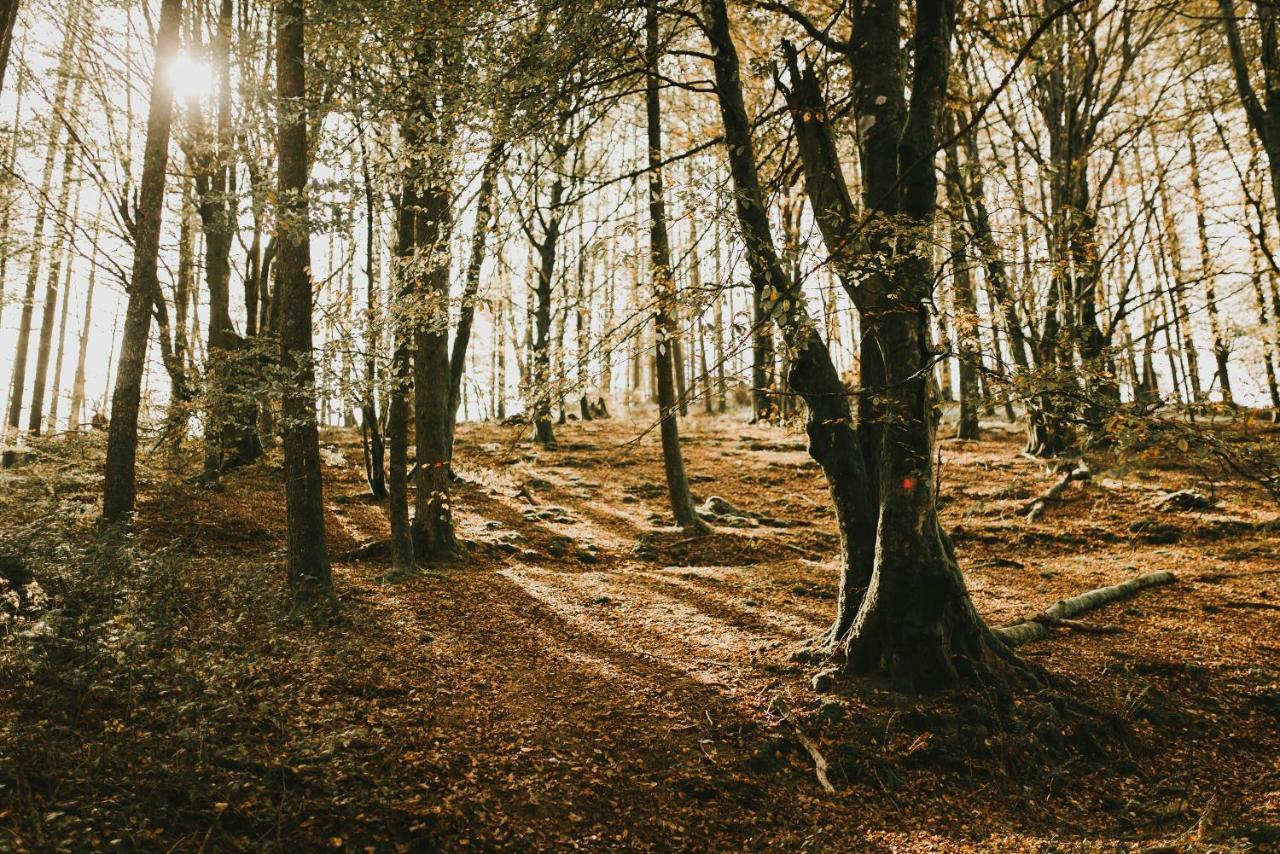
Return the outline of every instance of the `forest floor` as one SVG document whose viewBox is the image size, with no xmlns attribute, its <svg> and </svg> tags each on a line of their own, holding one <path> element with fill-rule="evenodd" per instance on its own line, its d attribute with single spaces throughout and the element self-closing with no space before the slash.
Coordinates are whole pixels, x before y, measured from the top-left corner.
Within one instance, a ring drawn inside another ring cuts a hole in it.
<svg viewBox="0 0 1280 854">
<path fill-rule="evenodd" d="M 1280 843 L 1280 530 L 1275 503 L 1242 483 L 1219 484 L 1210 509 L 1164 513 L 1152 505 L 1166 490 L 1208 487 L 1174 457 L 1095 463 L 1095 480 L 1073 486 L 1032 523 L 1017 512 L 1056 477 L 1020 454 L 1022 433 L 990 423 L 981 442 L 941 441 L 943 510 L 978 610 L 995 625 L 1037 613 L 1056 600 L 1155 569 L 1172 569 L 1179 581 L 1087 615 L 1108 634 L 1061 630 L 1019 651 L 1057 676 L 1059 690 L 1125 727 L 1130 737 L 1099 744 L 1062 732 L 1048 751 L 1028 725 L 1006 725 L 982 695 L 904 698 L 873 678 L 843 679 L 821 694 L 810 683 L 817 666 L 792 662 L 796 644 L 819 633 L 834 613 L 836 535 L 823 482 L 796 429 L 695 415 L 682 424 L 686 464 L 698 499 L 715 494 L 766 519 L 693 538 L 669 526 L 657 433 L 640 416 L 559 426 L 557 449 L 534 448 L 524 428 L 465 424 L 458 431 L 455 515 L 463 545 L 458 561 L 390 584 L 375 542 L 387 536 L 386 506 L 367 500 L 358 433 L 324 432 L 329 541 L 341 610 L 333 625 L 287 619 L 282 579 L 284 514 L 278 455 L 228 475 L 215 491 L 148 468 L 132 537 L 103 544 L 94 529 L 100 437 L 44 443 L 37 461 L 0 479 L 0 551 L 16 548 L 46 595 L 11 596 L 9 624 L 0 623 L 0 851 L 75 849 L 224 850 L 647 849 L 670 850 L 1265 850 Z M 796 726 L 830 762 L 835 794 L 823 793 Z M 195 453 L 176 461 L 189 477 L 198 464 Z"/>
</svg>

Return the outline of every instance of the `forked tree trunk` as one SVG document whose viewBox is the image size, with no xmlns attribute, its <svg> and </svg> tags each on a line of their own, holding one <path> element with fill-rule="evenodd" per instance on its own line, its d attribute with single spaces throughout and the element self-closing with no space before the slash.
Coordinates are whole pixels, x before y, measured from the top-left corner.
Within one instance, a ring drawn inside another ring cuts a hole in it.
<svg viewBox="0 0 1280 854">
<path fill-rule="evenodd" d="M 842 567 L 835 623 L 817 645 L 833 651 L 848 632 L 862 595 L 871 581 L 875 544 L 875 509 L 849 403 L 829 353 L 809 317 L 802 292 L 791 292 L 777 255 L 759 181 L 749 118 L 742 93 L 738 55 L 732 38 L 724 0 L 710 0 L 704 4 L 704 27 L 715 55 L 714 71 L 720 112 L 725 132 L 725 146 L 733 184 L 736 214 L 745 246 L 753 293 L 766 319 L 774 321 L 796 354 L 789 379 L 791 388 L 804 397 L 808 410 L 809 453 L 823 469 L 831 494 L 841 539 Z"/>
<path fill-rule="evenodd" d="M 551 352 L 553 285 L 563 210 L 564 183 L 560 173 L 568 147 L 562 140 L 556 140 L 555 176 L 551 187 L 546 228 L 542 239 L 537 245 L 537 275 L 534 293 L 536 304 L 534 311 L 534 335 L 532 353 L 532 418 L 534 423 L 536 441 L 544 446 L 555 445 L 555 439 L 551 416 L 552 401 Z"/>
<path fill-rule="evenodd" d="M 279 0 L 276 6 L 276 67 L 278 94 L 279 203 L 277 209 L 278 258 L 277 263 L 279 329 L 284 380 L 281 425 L 288 534 L 287 575 L 295 609 L 308 608 L 334 597 L 327 545 L 317 422 L 312 330 L 312 291 L 307 182 L 308 165 L 304 33 L 304 0 Z"/>
<path fill-rule="evenodd" d="M 927 690 L 970 680 L 996 681 L 1029 672 L 989 630 L 974 609 L 946 537 L 937 521 L 933 468 L 933 395 L 928 377 L 932 357 L 926 301 L 932 282 L 931 254 L 920 247 L 936 209 L 936 182 L 932 165 L 945 93 L 954 7 L 944 0 L 920 0 L 916 7 L 910 106 L 904 101 L 906 61 L 901 48 L 900 10 L 896 2 L 860 8 L 848 59 L 859 70 L 853 101 L 865 134 L 861 142 L 865 203 L 873 218 L 867 232 L 860 225 L 844 181 L 816 77 L 810 68 L 801 73 L 794 52 L 788 56 L 792 88 L 785 90 L 804 166 L 806 190 L 835 269 L 847 278 L 861 252 L 875 251 L 888 262 L 884 275 L 865 277 L 848 289 L 862 317 L 864 333 L 863 388 L 883 400 L 868 411 L 878 422 L 851 429 L 848 406 L 828 353 L 807 318 L 795 319 L 798 295 L 787 294 L 783 328 L 797 355 L 790 382 L 809 406 L 810 451 L 828 476 L 846 549 L 844 581 L 828 649 L 843 651 L 848 669 L 883 671 L 902 690 Z M 737 65 L 722 2 L 710 2 L 710 33 L 716 52 L 716 80 L 749 257 L 771 251 L 766 222 L 753 223 L 759 191 L 744 191 L 754 180 L 754 158 L 736 81 Z M 912 224 L 907 232 L 889 224 L 888 216 Z M 878 363 L 865 370 L 873 347 Z M 844 413 L 831 412 L 834 400 Z"/>
<path fill-rule="evenodd" d="M 115 382 L 106 451 L 103 514 L 105 520 L 115 523 L 123 522 L 134 507 L 136 493 L 135 470 L 139 409 L 153 303 L 158 295 L 157 266 L 173 105 L 172 81 L 169 70 L 178 51 L 182 0 L 163 0 L 159 23 L 141 181 L 138 200 L 132 275 L 121 348 Z"/>
</svg>

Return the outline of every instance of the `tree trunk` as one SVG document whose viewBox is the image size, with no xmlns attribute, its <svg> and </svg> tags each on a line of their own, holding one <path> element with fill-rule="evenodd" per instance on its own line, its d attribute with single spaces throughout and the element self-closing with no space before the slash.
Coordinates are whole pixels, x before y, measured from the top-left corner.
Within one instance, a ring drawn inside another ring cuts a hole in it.
<svg viewBox="0 0 1280 854">
<path fill-rule="evenodd" d="M 46 203 L 49 198 L 62 128 L 59 119 L 64 115 L 70 84 L 70 63 L 77 41 L 80 16 L 81 0 L 74 0 L 69 12 L 67 28 L 59 58 L 39 195 L 31 243 L 31 254 L 19 323 L 7 415 L 7 439 L 16 439 L 21 421 L 22 402 L 25 396 L 25 386 L 36 291 L 44 242 L 44 232 L 48 211 Z M 3 465 L 10 465 L 14 459 L 12 450 L 4 450 Z M 67 147 L 68 153 L 74 150 L 72 143 L 68 138 Z"/>
<path fill-rule="evenodd" d="M 218 92 L 214 133 L 207 132 L 202 105 L 195 99 L 187 108 L 196 141 L 188 155 L 194 166 L 198 213 L 205 241 L 205 271 L 209 305 L 207 333 L 207 399 L 205 479 L 215 483 L 223 470 L 257 460 L 263 451 L 258 431 L 258 408 L 250 388 L 252 364 L 239 355 L 246 343 L 236 330 L 230 315 L 230 255 L 237 222 L 233 199 L 234 132 L 232 127 L 230 70 L 233 6 L 231 0 L 221 0 L 213 53 Z"/>
<path fill-rule="evenodd" d="M 10 54 L 13 34 L 19 9 L 19 0 L 0 0 L 0 90 L 2 90 Z"/>
<path fill-rule="evenodd" d="M 551 187 L 549 208 L 544 236 L 536 246 L 538 261 L 536 286 L 535 330 L 532 358 L 532 375 L 533 395 L 531 416 L 534 421 L 536 442 L 545 446 L 554 445 L 555 439 L 551 417 L 552 400 L 551 347 L 553 283 L 563 209 L 564 183 L 559 171 L 568 145 L 557 141 L 556 174 Z"/>
<path fill-rule="evenodd" d="M 796 354 L 789 379 L 791 388 L 803 396 L 808 407 L 809 452 L 824 471 L 832 497 L 841 539 L 842 567 L 835 623 L 818 644 L 832 651 L 848 631 L 857 608 L 871 580 L 875 546 L 875 509 L 849 402 L 829 354 L 807 312 L 801 291 L 792 292 L 779 262 L 769 224 L 757 170 L 750 122 L 743 99 L 738 56 L 732 39 L 724 0 L 709 0 L 704 4 L 705 26 L 715 57 L 715 81 L 735 199 L 735 208 L 746 253 L 752 287 L 766 320 L 773 319 Z M 826 208 L 819 204 L 813 208 L 821 212 Z"/>
<path fill-rule="evenodd" d="M 364 449 L 366 476 L 372 497 L 377 500 L 387 497 L 384 439 L 377 406 L 378 363 L 381 347 L 381 308 L 378 269 L 379 247 L 377 237 L 381 211 L 377 203 L 366 144 L 364 128 L 362 122 L 357 128 L 357 134 L 366 219 L 365 240 L 366 266 L 365 356 L 363 394 L 361 404 L 362 445 Z M 411 555 L 407 565 L 412 566 Z"/>
<path fill-rule="evenodd" d="M 437 172 L 429 180 L 433 183 L 410 209 L 415 211 L 414 243 L 417 254 L 415 262 L 419 313 L 414 322 L 414 419 L 417 474 L 415 480 L 414 552 L 417 559 L 434 562 L 451 559 L 456 548 L 449 497 L 450 429 L 451 412 L 450 408 L 448 334 L 448 293 L 449 269 L 446 249 L 450 234 L 449 192 L 441 184 L 443 176 Z"/>
<path fill-rule="evenodd" d="M 680 392 L 673 376 L 673 360 L 678 363 L 679 357 L 675 346 L 679 334 L 673 313 L 676 299 L 667 226 L 662 168 L 662 133 L 658 70 L 661 54 L 659 45 L 658 0 L 649 0 L 646 6 L 646 57 L 648 72 L 646 84 L 647 151 L 649 171 L 650 250 L 654 292 L 656 343 L 656 362 L 659 402 L 659 413 L 664 465 L 671 508 L 677 524 L 688 533 L 708 532 L 709 526 L 696 514 L 684 467 L 676 415 Z"/>
<path fill-rule="evenodd" d="M 449 360 L 450 383 L 449 388 L 449 416 L 448 437 L 451 450 L 461 395 L 464 361 L 469 345 L 481 272 L 485 258 L 488 234 L 491 229 L 499 168 L 505 155 L 505 142 L 494 141 L 484 164 L 477 200 L 477 210 L 461 304 L 460 316 Z"/>
<path fill-rule="evenodd" d="M 949 205 L 950 261 L 954 303 L 954 340 L 959 362 L 959 375 L 960 413 L 956 438 L 965 439 L 979 439 L 978 341 L 977 336 L 980 325 L 972 279 L 970 274 L 960 186 L 962 178 L 956 144 L 952 142 L 946 149 L 947 200 Z"/>
<path fill-rule="evenodd" d="M 333 598 L 333 592 L 325 529 L 324 504 L 318 437 L 312 331 L 312 292 L 307 180 L 308 167 L 304 32 L 304 0 L 278 0 L 276 8 L 276 70 L 279 101 L 278 114 L 279 203 L 277 208 L 279 328 L 282 366 L 285 374 L 281 422 L 288 535 L 287 574 L 295 609 L 304 609 Z"/>
<path fill-rule="evenodd" d="M 153 303 L 158 294 L 157 265 L 173 105 L 171 65 L 178 51 L 182 0 L 163 0 L 159 22 L 142 173 L 134 235 L 134 259 L 122 342 L 115 382 L 106 451 L 103 518 L 112 523 L 124 522 L 134 507 L 136 494 L 135 471 L 139 409 Z"/>
<path fill-rule="evenodd" d="M 63 371 L 69 302 L 74 264 L 75 242 L 73 237 L 68 240 L 65 252 L 65 272 L 63 276 L 60 315 L 58 329 L 56 352 L 53 371 L 50 380 L 49 403 L 48 412 L 45 420 L 50 431 L 56 432 L 61 391 L 61 380 Z M 70 222 L 74 223 L 78 222 L 80 202 L 80 194 L 78 186 Z"/>
<path fill-rule="evenodd" d="M 901 46 L 901 11 L 895 2 L 858 7 L 848 61 L 861 72 L 855 77 L 854 106 L 861 127 L 864 203 L 873 218 L 860 224 L 844 181 L 818 83 L 810 67 L 801 74 L 794 51 L 787 55 L 792 88 L 784 90 L 793 120 L 811 206 L 833 262 L 862 318 L 864 335 L 862 387 L 882 401 L 862 411 L 878 420 L 854 432 L 843 419 L 833 457 L 819 458 L 837 501 L 837 517 L 846 546 L 846 573 L 862 583 L 844 584 L 838 607 L 833 647 L 843 651 L 848 669 L 885 671 L 900 690 L 926 690 L 972 680 L 1000 683 L 1029 671 L 994 637 L 973 608 L 947 538 L 937 520 L 933 467 L 933 397 L 928 368 L 933 358 L 926 305 L 933 279 L 931 254 L 924 245 L 936 210 L 936 179 L 933 166 L 946 85 L 954 7 L 943 0 L 921 0 L 916 5 L 910 106 L 905 103 L 907 61 Z M 844 395 L 816 394 L 802 372 L 825 360 L 826 348 L 816 340 L 811 348 L 799 348 L 791 385 L 804 395 L 810 409 L 810 436 L 832 419 L 814 410 Z M 845 279 L 865 250 L 883 255 L 883 274 Z M 720 61 L 716 78 L 724 114 L 725 92 L 731 90 L 733 65 Z M 839 387 L 834 368 L 828 367 L 822 390 Z M 839 492 L 861 499 L 842 514 Z M 726 139 L 732 155 L 737 138 L 726 119 Z M 860 561 L 847 554 L 850 540 L 858 545 Z M 738 210 L 746 226 L 751 196 Z"/>
<path fill-rule="evenodd" d="M 714 350 L 716 362 L 716 392 L 718 413 L 723 414 L 727 411 L 727 394 L 724 303 L 726 287 L 722 275 L 720 218 L 716 217 L 714 225 L 714 269 L 716 293 L 714 299 Z M 732 311 L 729 318 L 732 320 Z"/>
<path fill-rule="evenodd" d="M 92 326 L 92 311 L 99 256 L 99 239 L 101 234 L 100 219 L 95 224 L 93 239 L 93 252 L 91 258 L 81 329 L 79 337 L 76 367 L 73 383 L 69 417 L 69 429 L 74 432 L 80 430 L 84 424 L 86 361 L 89 337 Z"/>
<path fill-rule="evenodd" d="M 1235 405 L 1229 370 L 1230 345 L 1225 336 L 1219 307 L 1207 225 L 1206 209 L 1203 195 L 1199 160 L 1194 128 L 1188 131 L 1188 150 L 1192 193 L 1196 214 L 1197 232 L 1200 254 L 1200 276 L 1205 288 L 1206 306 L 1210 322 L 1213 349 L 1217 368 L 1217 377 L 1224 405 L 1229 407 Z"/>
<path fill-rule="evenodd" d="M 64 260 L 64 249 L 68 245 L 70 232 L 75 223 L 71 208 L 72 190 L 76 191 L 76 208 L 79 200 L 79 178 L 76 174 L 75 156 L 77 145 L 68 135 L 62 166 L 62 184 L 55 211 L 53 243 L 50 248 L 50 266 L 48 274 L 43 308 L 28 427 L 31 435 L 39 435 L 42 428 L 43 413 L 54 329 L 57 322 L 59 288 Z M 72 116 L 78 111 L 82 96 L 83 77 L 77 77 L 69 106 Z"/>
</svg>

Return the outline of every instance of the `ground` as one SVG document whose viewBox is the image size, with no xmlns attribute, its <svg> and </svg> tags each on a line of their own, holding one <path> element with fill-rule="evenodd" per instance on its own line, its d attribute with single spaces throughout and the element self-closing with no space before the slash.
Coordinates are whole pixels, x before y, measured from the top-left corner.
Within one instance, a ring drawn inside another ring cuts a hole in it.
<svg viewBox="0 0 1280 854">
<path fill-rule="evenodd" d="M 386 584 L 386 506 L 366 500 L 358 434 L 334 430 L 323 435 L 330 546 L 341 610 L 330 624 L 289 619 L 282 585 L 283 511 L 278 456 L 228 475 L 217 491 L 189 482 L 199 455 L 150 460 L 132 537 L 102 544 L 93 526 L 98 438 L 45 443 L 35 461 L 0 481 L 0 547 L 16 548 L 49 601 L 28 594 L 0 627 L 0 851 L 123 848 L 190 850 L 674 849 L 897 850 L 1262 850 L 1280 842 L 1280 564 L 1276 504 L 1241 482 L 1218 484 L 1209 510 L 1161 512 L 1151 506 L 1168 489 L 1207 489 L 1198 470 L 1170 457 L 1103 460 L 1092 483 L 1075 484 L 1032 523 L 1018 512 L 1057 477 L 1019 454 L 1021 433 L 990 423 L 981 442 L 942 441 L 942 508 L 978 609 L 994 625 L 1035 614 L 1058 599 L 1160 568 L 1179 580 L 1083 618 L 1106 633 L 1061 630 L 1019 651 L 1057 676 L 1057 692 L 1075 698 L 1119 734 L 1099 741 L 1042 717 L 1035 697 L 1020 697 L 1013 717 L 982 696 L 900 697 L 872 679 L 842 680 L 820 694 L 810 682 L 817 666 L 792 661 L 798 643 L 819 633 L 834 612 L 836 538 L 824 486 L 796 428 L 744 425 L 741 417 L 689 417 L 682 426 L 686 464 L 698 500 L 715 494 L 766 519 L 692 538 L 669 526 L 657 433 L 643 414 L 557 427 L 558 449 L 533 448 L 523 427 L 460 426 L 454 513 L 464 545 L 458 563 Z M 829 761 L 835 794 L 823 793 L 797 727 Z"/>
</svg>

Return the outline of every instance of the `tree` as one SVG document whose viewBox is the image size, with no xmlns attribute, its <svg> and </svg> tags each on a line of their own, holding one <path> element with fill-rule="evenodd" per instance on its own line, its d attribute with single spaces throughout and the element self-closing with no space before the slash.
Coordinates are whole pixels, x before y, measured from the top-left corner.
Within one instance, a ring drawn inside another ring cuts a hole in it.
<svg viewBox="0 0 1280 854">
<path fill-rule="evenodd" d="M 288 535 L 287 576 L 296 610 L 312 607 L 332 598 L 333 592 L 325 529 L 323 490 L 321 476 L 312 349 L 312 291 L 307 177 L 308 173 L 304 0 L 278 0 L 276 8 L 276 69 L 278 93 L 278 139 L 277 272 L 279 293 L 280 349 L 284 378 L 281 432 L 283 437 L 285 490 Z"/>
<path fill-rule="evenodd" d="M 39 197 L 31 242 L 31 254 L 21 310 L 7 413 L 6 439 L 16 438 L 21 419 L 36 293 L 44 245 L 44 232 L 48 211 L 45 200 L 49 198 L 62 128 L 58 119 L 65 115 L 67 97 L 70 85 L 71 61 L 77 41 L 81 0 L 75 0 L 68 13 L 67 27 L 59 57 L 54 87 L 51 115 L 43 165 Z M 3 460 L 4 465 L 12 464 L 14 457 L 12 450 L 5 450 Z M 71 151 L 71 144 L 68 140 L 67 149 Z"/>
<path fill-rule="evenodd" d="M 7 69 L 10 53 L 13 34 L 20 5 L 19 0 L 0 0 L 0 89 L 3 88 L 4 77 Z"/>
<path fill-rule="evenodd" d="M 173 82 L 168 72 L 178 51 L 182 0 L 163 0 L 156 40 L 156 57 L 153 71 L 144 155 L 134 235 L 134 257 L 121 349 L 118 361 L 107 442 L 104 482 L 103 519 L 115 523 L 123 522 L 132 511 L 136 497 L 136 463 L 139 408 L 153 302 L 158 297 L 157 266 L 166 171 L 173 110 Z"/>
<path fill-rule="evenodd" d="M 859 141 L 865 220 L 857 216 L 836 155 L 831 118 L 811 66 L 802 71 L 794 52 L 788 55 L 789 86 L 783 87 L 803 164 L 807 196 L 834 265 L 864 324 L 861 407 L 857 431 L 828 351 L 775 261 L 758 189 L 736 55 L 723 2 L 707 2 L 705 25 L 715 53 L 715 78 L 738 202 L 737 210 L 758 290 L 765 290 L 771 314 L 794 353 L 789 381 L 809 407 L 810 453 L 824 469 L 832 493 L 845 554 L 836 619 L 820 648 L 839 652 L 850 671 L 883 671 L 904 690 L 929 690 L 969 680 L 1003 685 L 1035 676 L 984 624 L 971 603 L 947 536 L 938 523 L 933 468 L 934 391 L 929 379 L 933 358 L 926 304 L 933 284 L 932 253 L 925 248 L 936 211 L 937 182 L 933 161 L 939 150 L 955 13 L 951 0 L 921 0 L 916 5 L 910 64 L 902 40 L 901 3 L 881 2 L 856 7 L 852 37 L 841 46 L 855 74 L 853 106 L 862 135 Z"/>
<path fill-rule="evenodd" d="M 677 413 L 683 398 L 683 389 L 678 395 L 672 363 L 680 359 L 675 347 L 678 333 L 674 319 L 675 291 L 669 238 L 667 228 L 662 169 L 662 130 L 659 85 L 659 62 L 661 54 L 659 45 L 658 0 L 647 0 L 645 8 L 645 54 L 647 69 L 645 90 L 649 195 L 651 271 L 654 292 L 656 343 L 656 363 L 660 427 L 664 466 L 671 508 L 677 524 L 688 532 L 707 532 L 709 528 L 696 513 L 685 472 L 679 439 Z"/>
</svg>

